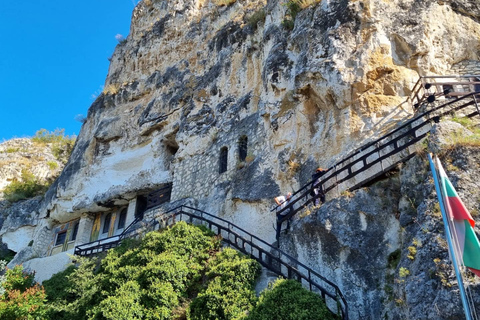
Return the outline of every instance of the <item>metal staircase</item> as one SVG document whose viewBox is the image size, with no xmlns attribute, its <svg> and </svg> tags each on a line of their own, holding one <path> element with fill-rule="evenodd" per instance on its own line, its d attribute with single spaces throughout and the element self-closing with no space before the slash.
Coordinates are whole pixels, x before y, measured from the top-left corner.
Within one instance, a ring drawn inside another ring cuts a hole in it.
<svg viewBox="0 0 480 320">
<path fill-rule="evenodd" d="M 464 76 L 456 77 L 438 76 L 436 77 L 421 77 L 416 84 L 408 101 L 418 113 L 387 134 L 357 149 L 351 154 L 328 169 L 318 181 L 312 180 L 306 184 L 292 195 L 288 203 L 274 208 L 277 214 L 276 231 L 276 238 L 278 243 L 283 222 L 288 220 L 321 197 L 326 194 L 335 192 L 337 196 L 342 192 L 356 190 L 396 167 L 399 163 L 404 162 L 413 157 L 416 153 L 415 145 L 426 137 L 434 122 L 439 122 L 442 117 L 453 114 L 458 111 L 469 112 L 466 116 L 471 117 L 480 114 L 479 106 L 480 100 L 480 81 L 471 79 L 480 79 L 480 76 Z M 318 188 L 321 192 L 312 196 L 314 188 Z"/>
</svg>

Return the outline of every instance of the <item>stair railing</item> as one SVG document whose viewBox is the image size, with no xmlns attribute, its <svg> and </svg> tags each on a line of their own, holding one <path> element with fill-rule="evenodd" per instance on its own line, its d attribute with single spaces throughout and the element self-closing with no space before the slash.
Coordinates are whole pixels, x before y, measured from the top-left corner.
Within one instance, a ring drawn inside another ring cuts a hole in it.
<svg viewBox="0 0 480 320">
<path fill-rule="evenodd" d="M 290 279 L 294 279 L 302 283 L 303 286 L 320 295 L 332 312 L 337 314 L 341 314 L 342 319 L 348 319 L 348 305 L 344 296 L 338 287 L 332 282 L 315 271 L 278 248 L 271 245 L 265 241 L 226 220 L 195 208 L 184 205 L 168 211 L 157 214 L 150 222 L 146 224 L 145 231 L 151 231 L 160 229 L 171 226 L 180 221 L 184 221 L 193 224 L 206 226 L 216 234 L 221 236 L 223 242 L 254 259 L 258 261 L 261 265 L 280 276 Z"/>
<path fill-rule="evenodd" d="M 313 188 L 322 188 L 324 194 L 335 188 L 339 190 L 354 190 L 382 174 L 394 168 L 398 163 L 406 161 L 415 155 L 415 151 L 409 151 L 408 148 L 423 139 L 428 133 L 432 121 L 438 122 L 442 116 L 461 110 L 476 104 L 476 91 L 450 101 L 439 106 L 433 107 L 421 114 L 416 116 L 385 135 L 357 149 L 354 153 L 337 163 L 326 171 L 318 183 L 313 180 L 306 184 L 292 195 L 289 202 L 285 205 L 277 206 L 271 211 L 275 210 L 277 215 L 276 238 L 279 239 L 282 223 L 290 219 L 298 212 L 319 198 L 321 194 L 311 196 Z M 373 174 L 357 182 L 351 187 L 346 187 L 347 182 L 376 165 L 381 166 Z M 471 117 L 478 114 L 478 110 L 466 116 Z M 399 155 L 397 159 L 388 160 L 395 155 Z M 406 149 L 406 155 L 399 154 Z M 384 161 L 387 166 L 382 166 Z"/>
</svg>

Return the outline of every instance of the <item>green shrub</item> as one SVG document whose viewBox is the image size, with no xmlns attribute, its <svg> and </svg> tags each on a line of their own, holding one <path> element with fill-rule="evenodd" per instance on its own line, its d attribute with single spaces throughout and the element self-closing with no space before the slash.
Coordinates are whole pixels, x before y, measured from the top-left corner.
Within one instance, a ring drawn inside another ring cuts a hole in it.
<svg viewBox="0 0 480 320">
<path fill-rule="evenodd" d="M 2 279 L 1 287 L 3 288 L 3 293 L 0 297 L 0 319 L 5 320 L 30 319 L 45 319 L 45 316 L 47 308 L 44 302 L 45 298 L 45 293 L 42 287 L 34 282 L 34 274 L 28 273 L 24 271 L 22 266 L 16 266 L 12 269 L 8 269 Z"/>
<path fill-rule="evenodd" d="M 50 279 L 43 281 L 43 285 L 47 296 L 47 301 L 52 302 L 57 301 L 62 302 L 69 302 L 74 301 L 75 297 L 70 291 L 72 284 L 68 277 L 77 270 L 74 265 L 70 265 L 68 268 L 61 272 L 54 274 Z"/>
<path fill-rule="evenodd" d="M 6 149 L 7 154 L 8 153 L 15 153 L 19 151 L 19 148 L 9 147 Z"/>
<path fill-rule="evenodd" d="M 257 299 L 255 295 L 254 284 L 260 272 L 260 265 L 255 261 L 230 248 L 225 248 L 223 251 L 218 253 L 209 263 L 206 274 L 210 280 L 207 284 L 207 288 L 198 294 L 197 298 L 192 301 L 188 314 L 190 320 L 217 319 L 239 319 L 245 317 L 250 309 L 252 309 Z"/>
<path fill-rule="evenodd" d="M 5 199 L 11 202 L 15 202 L 26 199 L 31 198 L 35 196 L 44 194 L 48 188 L 48 185 L 43 184 L 39 182 L 37 178 L 31 173 L 27 170 L 23 169 L 22 172 L 21 181 L 15 180 L 10 183 L 4 190 L 4 195 Z"/>
<path fill-rule="evenodd" d="M 275 283 L 270 290 L 263 292 L 259 303 L 254 290 L 255 281 L 261 270 L 257 262 L 230 248 L 226 248 L 220 252 L 220 240 L 204 227 L 197 227 L 180 222 L 172 227 L 159 232 L 148 233 L 140 243 L 136 241 L 126 241 L 116 248 L 109 250 L 105 258 L 99 263 L 94 259 L 76 257 L 79 264 L 78 268 L 72 267 L 44 282 L 49 306 L 46 319 L 188 319 L 193 320 L 224 319 L 334 319 L 320 297 L 303 289 L 298 282 L 281 280 Z"/>
<path fill-rule="evenodd" d="M 99 308 L 105 319 L 118 320 L 124 320 L 143 319 L 144 309 L 141 303 L 141 289 L 138 283 L 133 281 L 129 281 L 123 284 L 116 290 L 115 295 L 109 296 L 100 303 Z"/>
<path fill-rule="evenodd" d="M 75 136 L 69 136 L 64 134 L 64 129 L 56 129 L 55 131 L 51 132 L 45 129 L 40 129 L 31 140 L 34 142 L 42 145 L 51 144 L 52 154 L 60 161 L 66 163 L 73 149 L 76 138 Z"/>
<path fill-rule="evenodd" d="M 16 254 L 16 252 L 9 249 L 5 249 L 7 250 L 2 250 L 0 253 L 0 263 L 2 260 L 4 261 L 7 263 L 9 263 L 13 259 Z M 2 269 L 3 268 L 0 268 L 0 272 Z"/>
<path fill-rule="evenodd" d="M 262 320 L 266 319 L 287 320 L 332 320 L 336 318 L 328 309 L 321 297 L 303 288 L 299 282 L 292 280 L 279 279 L 269 286 L 269 288 L 261 293 L 258 303 L 246 319 L 251 320 Z"/>
<path fill-rule="evenodd" d="M 286 16 L 282 22 L 283 27 L 288 30 L 293 30 L 294 26 L 294 22 L 298 13 L 299 13 L 302 9 L 297 0 L 289 0 L 284 4 L 287 8 L 286 12 Z"/>
<path fill-rule="evenodd" d="M 266 13 L 265 9 L 262 8 L 257 11 L 248 19 L 248 23 L 253 29 L 257 29 L 258 23 L 260 22 L 264 23 L 266 18 Z"/>
<path fill-rule="evenodd" d="M 58 168 L 58 163 L 54 161 L 48 161 L 47 164 L 49 166 L 50 170 L 54 170 Z"/>
</svg>

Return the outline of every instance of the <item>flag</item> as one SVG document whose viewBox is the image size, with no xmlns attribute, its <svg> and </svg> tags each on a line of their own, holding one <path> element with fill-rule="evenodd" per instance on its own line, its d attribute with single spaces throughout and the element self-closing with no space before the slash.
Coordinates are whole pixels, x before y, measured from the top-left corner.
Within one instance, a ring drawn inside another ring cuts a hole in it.
<svg viewBox="0 0 480 320">
<path fill-rule="evenodd" d="M 456 191 L 447 176 L 437 157 L 437 166 L 440 176 L 440 183 L 444 199 L 445 208 L 447 212 L 448 218 L 452 223 L 452 237 L 456 245 L 456 250 L 458 250 L 458 257 L 462 259 L 464 265 L 467 267 L 478 276 L 480 276 L 480 243 L 474 231 L 475 222 L 467 209 L 459 197 Z"/>
</svg>

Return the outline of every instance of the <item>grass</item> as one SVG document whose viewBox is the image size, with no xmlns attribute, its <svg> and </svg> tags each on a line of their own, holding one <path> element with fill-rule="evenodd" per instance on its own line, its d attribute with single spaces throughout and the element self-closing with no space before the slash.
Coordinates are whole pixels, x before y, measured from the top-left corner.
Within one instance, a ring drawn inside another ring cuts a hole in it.
<svg viewBox="0 0 480 320">
<path fill-rule="evenodd" d="M 47 164 L 51 170 L 54 170 L 58 168 L 58 163 L 54 161 L 48 161 Z"/>
<path fill-rule="evenodd" d="M 120 84 L 118 83 L 113 83 L 108 85 L 107 85 L 102 92 L 106 95 L 109 94 L 109 95 L 113 95 L 117 94 L 120 88 Z"/>
<path fill-rule="evenodd" d="M 250 163 L 254 161 L 255 160 L 255 156 L 252 154 L 247 154 L 246 159 L 245 157 L 245 162 L 248 163 Z"/>
<path fill-rule="evenodd" d="M 266 12 L 264 8 L 260 9 L 254 13 L 248 19 L 248 25 L 249 25 L 254 29 L 256 29 L 259 22 L 260 22 L 264 23 L 266 18 Z"/>
<path fill-rule="evenodd" d="M 215 0 L 214 3 L 218 6 L 229 6 L 235 3 L 237 1 L 235 0 Z"/>
<path fill-rule="evenodd" d="M 55 131 L 51 132 L 45 129 L 40 129 L 42 130 L 37 131 L 35 136 L 32 139 L 33 142 L 39 145 L 46 146 L 44 145 L 50 144 L 53 155 L 60 161 L 64 162 L 65 164 L 73 149 L 76 138 L 75 136 L 69 136 L 64 134 L 64 129 L 56 129 Z"/>
<path fill-rule="evenodd" d="M 9 147 L 6 149 L 7 154 L 8 153 L 15 153 L 19 151 L 20 150 L 19 148 Z"/>
<path fill-rule="evenodd" d="M 10 183 L 4 190 L 4 198 L 10 202 L 16 202 L 21 200 L 28 199 L 34 197 L 38 195 L 42 195 L 46 192 L 48 188 L 48 184 L 43 184 L 29 171 L 24 169 L 20 180 L 15 180 Z"/>
<path fill-rule="evenodd" d="M 474 134 L 470 135 L 466 135 L 462 133 L 458 132 L 453 132 L 450 136 L 450 141 L 455 147 L 460 146 L 480 147 L 480 127 L 476 124 L 468 117 L 463 117 L 459 118 L 454 116 L 451 120 L 460 124 L 469 130 Z"/>
<path fill-rule="evenodd" d="M 321 2 L 321 0 L 290 0 L 283 4 L 287 7 L 286 14 L 286 15 L 282 23 L 283 27 L 288 30 L 293 30 L 295 20 L 298 13 L 304 9 L 305 9 L 310 6 L 315 5 Z"/>
</svg>

